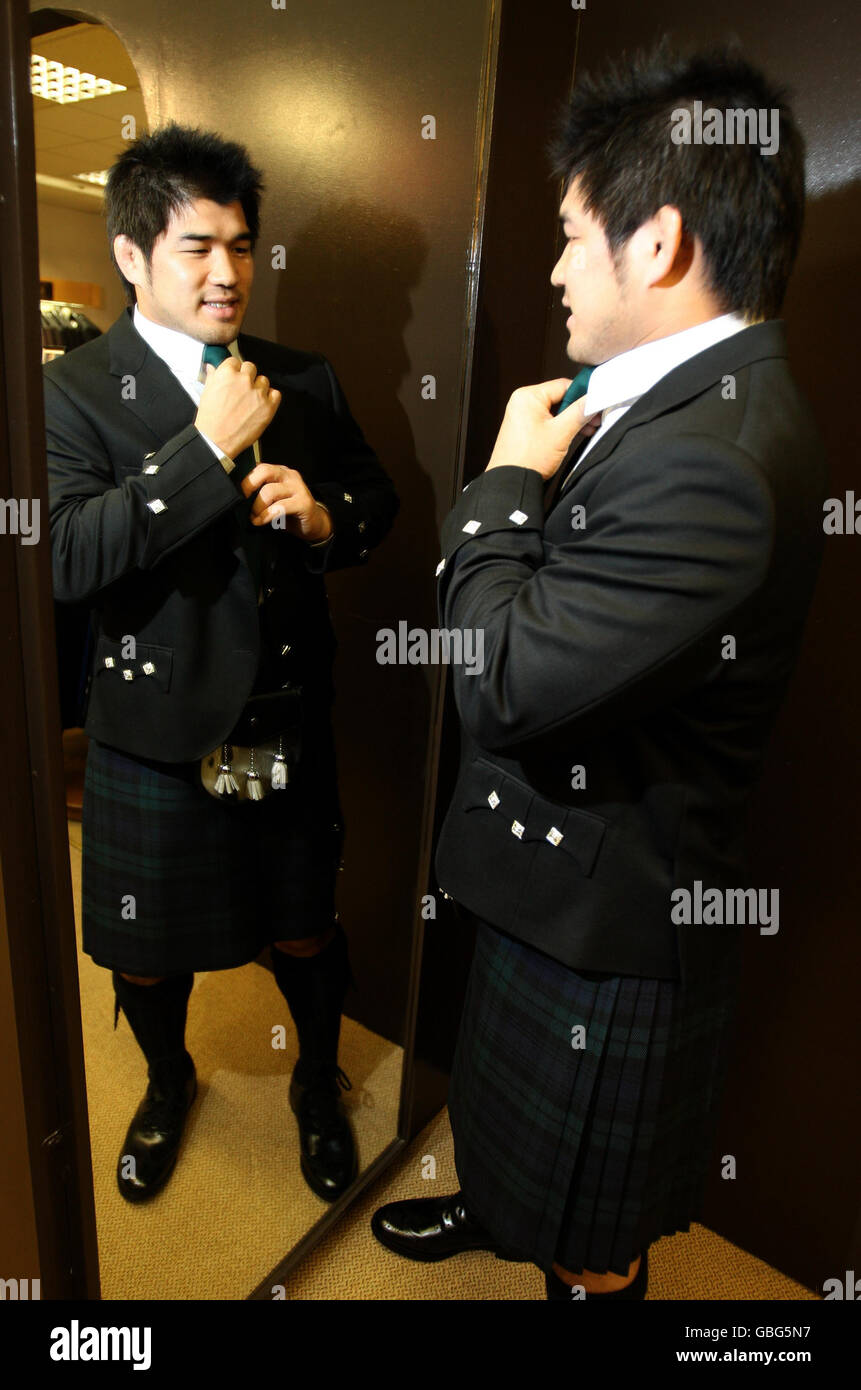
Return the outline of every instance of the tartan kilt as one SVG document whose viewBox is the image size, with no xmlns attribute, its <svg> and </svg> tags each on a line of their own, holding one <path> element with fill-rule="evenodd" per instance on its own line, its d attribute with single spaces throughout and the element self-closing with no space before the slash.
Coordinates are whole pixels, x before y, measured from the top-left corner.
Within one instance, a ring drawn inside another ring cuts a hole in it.
<svg viewBox="0 0 861 1390">
<path fill-rule="evenodd" d="M 238 967 L 254 959 L 268 943 L 316 935 L 331 925 L 335 914 L 335 885 L 343 837 L 331 733 L 321 728 L 315 743 L 313 761 L 299 765 L 286 789 L 270 793 L 259 802 L 222 803 L 206 792 L 200 781 L 200 762 L 171 764 L 137 758 L 91 740 L 88 752 L 82 814 L 82 948 L 100 965 L 129 974 L 156 976 Z"/>
<path fill-rule="evenodd" d="M 728 1036 L 734 1010 L 740 951 L 731 947 L 717 966 L 683 982 L 576 971 L 476 919 L 477 937 L 453 1066 L 448 1103 L 459 1183 L 471 1210 L 512 1256 L 547 1270 L 557 1261 L 566 1270 L 626 1273 L 632 1260 L 657 1238 L 688 1229 L 701 1204 L 728 1057 Z"/>
</svg>

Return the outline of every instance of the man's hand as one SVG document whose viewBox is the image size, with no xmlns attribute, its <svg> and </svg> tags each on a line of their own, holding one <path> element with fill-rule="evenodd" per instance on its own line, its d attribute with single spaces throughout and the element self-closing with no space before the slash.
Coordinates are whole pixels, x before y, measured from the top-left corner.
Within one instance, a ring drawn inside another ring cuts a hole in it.
<svg viewBox="0 0 861 1390">
<path fill-rule="evenodd" d="M 208 365 L 206 381 L 194 422 L 197 428 L 210 439 L 230 458 L 234 459 L 259 438 L 274 416 L 281 402 L 281 393 L 270 385 L 267 377 L 259 375 L 253 363 L 246 361 L 241 363 L 230 355 L 216 370 Z"/>
<path fill-rule="evenodd" d="M 326 540 L 332 533 L 331 517 L 327 509 L 318 504 L 307 488 L 300 473 L 289 468 L 261 462 L 241 480 L 241 489 L 247 498 L 259 488 L 258 494 L 253 503 L 251 516 L 252 524 L 259 526 L 269 524 L 278 516 L 284 516 L 284 529 L 312 544 Z"/>
<path fill-rule="evenodd" d="M 563 462 L 575 437 L 582 429 L 591 435 L 599 427 L 600 417 L 596 415 L 586 422 L 584 412 L 584 397 L 579 398 L 558 416 L 551 415 L 551 408 L 561 400 L 570 383 L 570 379 L 558 379 L 518 389 L 510 398 L 488 467 L 513 466 L 526 467 L 538 472 L 546 481 L 552 478 Z"/>
</svg>

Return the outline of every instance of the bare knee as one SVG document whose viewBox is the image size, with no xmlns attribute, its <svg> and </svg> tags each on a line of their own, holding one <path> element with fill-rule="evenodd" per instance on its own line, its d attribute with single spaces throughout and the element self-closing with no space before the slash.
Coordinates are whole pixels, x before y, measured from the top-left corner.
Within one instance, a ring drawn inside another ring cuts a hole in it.
<svg viewBox="0 0 861 1390">
<path fill-rule="evenodd" d="M 324 948 L 333 938 L 336 930 L 334 926 L 322 934 L 300 939 L 285 941 L 277 941 L 273 944 L 280 950 L 293 956 L 304 957 L 316 954 Z"/>
</svg>

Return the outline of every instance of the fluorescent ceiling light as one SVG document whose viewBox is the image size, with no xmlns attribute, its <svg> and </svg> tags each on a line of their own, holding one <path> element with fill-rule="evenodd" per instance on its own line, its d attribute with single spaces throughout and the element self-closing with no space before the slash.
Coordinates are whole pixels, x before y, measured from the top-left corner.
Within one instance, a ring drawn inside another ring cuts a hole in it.
<svg viewBox="0 0 861 1390">
<path fill-rule="evenodd" d="M 31 91 L 33 95 L 62 104 L 67 104 L 108 94 L 128 90 L 125 86 L 66 65 L 54 60 L 49 60 L 39 54 L 31 54 Z"/>
<path fill-rule="evenodd" d="M 109 170 L 102 170 L 93 172 L 73 174 L 73 179 L 86 183 L 98 185 L 102 187 L 106 185 L 109 174 Z"/>
<path fill-rule="evenodd" d="M 78 197 L 97 200 L 103 205 L 104 192 L 101 188 L 67 179 L 43 174 L 36 172 L 36 185 L 47 190 L 56 190 L 74 194 Z"/>
</svg>

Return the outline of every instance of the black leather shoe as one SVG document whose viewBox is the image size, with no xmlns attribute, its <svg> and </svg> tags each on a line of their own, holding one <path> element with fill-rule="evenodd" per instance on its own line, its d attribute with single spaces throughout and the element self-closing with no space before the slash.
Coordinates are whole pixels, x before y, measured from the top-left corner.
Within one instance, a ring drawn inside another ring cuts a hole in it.
<svg viewBox="0 0 861 1390">
<path fill-rule="evenodd" d="M 390 1203 L 378 1209 L 371 1220 L 371 1228 L 376 1238 L 387 1248 L 410 1259 L 426 1262 L 436 1262 L 467 1251 L 482 1250 L 491 1252 L 503 1259 L 512 1259 L 468 1211 L 462 1192 L 436 1198 L 412 1199 Z"/>
<path fill-rule="evenodd" d="M 289 1097 L 291 1107 L 298 1120 L 301 1148 L 300 1165 L 303 1176 L 314 1193 L 326 1201 L 335 1201 L 352 1183 L 358 1175 L 358 1161 L 355 1140 L 340 1098 L 340 1089 L 351 1090 L 351 1083 L 338 1066 L 315 1067 L 305 1080 L 299 1079 L 302 1074 L 298 1063 L 291 1078 Z"/>
<path fill-rule="evenodd" d="M 147 1091 L 129 1127 L 117 1166 L 117 1179 L 120 1192 L 125 1199 L 133 1203 L 146 1201 L 160 1191 L 169 1179 L 176 1163 L 187 1114 L 196 1096 L 196 1072 L 190 1057 L 186 1066 L 167 1068 L 158 1063 L 150 1067 Z"/>
</svg>

